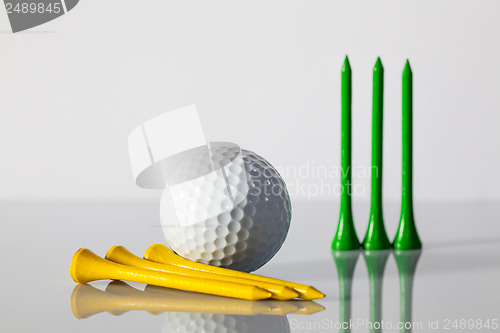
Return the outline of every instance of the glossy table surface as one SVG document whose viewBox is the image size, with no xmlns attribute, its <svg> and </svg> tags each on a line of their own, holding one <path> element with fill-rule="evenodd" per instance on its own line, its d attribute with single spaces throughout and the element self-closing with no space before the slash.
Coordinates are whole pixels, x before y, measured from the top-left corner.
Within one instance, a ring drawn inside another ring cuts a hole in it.
<svg viewBox="0 0 500 333">
<path fill-rule="evenodd" d="M 416 203 L 415 210 L 417 225 L 424 247 L 423 251 L 395 252 L 353 252 L 331 253 L 330 244 L 337 225 L 338 202 L 294 202 L 292 227 L 280 253 L 256 273 L 312 285 L 327 294 L 326 298 L 310 303 L 298 301 L 282 302 L 232 303 L 228 300 L 184 292 L 176 292 L 139 284 L 103 281 L 77 286 L 69 276 L 69 263 L 74 252 L 81 247 L 89 248 L 102 257 L 111 245 L 121 244 L 140 256 L 151 243 L 164 242 L 158 219 L 158 203 L 110 202 L 2 202 L 0 206 L 0 246 L 2 250 L 1 267 L 0 332 L 281 332 L 360 332 L 499 331 L 500 305 L 500 204 L 492 202 L 462 203 Z M 395 204 L 386 204 L 384 210 L 388 234 L 393 237 L 398 224 L 399 207 Z M 363 238 L 368 216 L 368 205 L 355 203 L 355 222 L 359 238 Z"/>
</svg>

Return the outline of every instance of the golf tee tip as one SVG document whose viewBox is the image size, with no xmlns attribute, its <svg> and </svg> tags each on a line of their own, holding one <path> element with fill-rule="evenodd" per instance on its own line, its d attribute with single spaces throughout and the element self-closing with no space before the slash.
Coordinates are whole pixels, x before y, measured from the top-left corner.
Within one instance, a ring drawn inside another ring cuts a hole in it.
<svg viewBox="0 0 500 333">
<path fill-rule="evenodd" d="M 257 287 L 253 286 L 255 287 L 252 287 L 252 291 L 248 300 L 259 300 L 268 299 L 272 297 L 272 294 L 268 291 L 264 289 Z"/>
<path fill-rule="evenodd" d="M 411 65 L 410 67 L 409 59 L 407 59 L 405 63 L 404 69 L 403 71 L 403 75 L 412 75 Z"/>
<path fill-rule="evenodd" d="M 296 291 L 290 288 L 285 287 L 281 288 L 280 289 L 278 294 L 278 292 L 274 292 L 271 290 L 260 287 L 261 288 L 266 290 L 267 291 L 271 292 L 272 296 L 270 297 L 277 300 L 290 300 L 299 297 L 299 293 Z"/>
<path fill-rule="evenodd" d="M 326 295 L 315 288 L 311 286 L 307 286 L 304 288 L 300 288 L 302 289 L 295 288 L 295 290 L 299 293 L 299 297 L 303 299 L 304 300 L 308 301 L 316 299 L 324 298 Z"/>
<path fill-rule="evenodd" d="M 350 64 L 349 61 L 348 56 L 346 55 L 342 68 L 342 72 L 350 72 L 351 70 Z"/>
</svg>

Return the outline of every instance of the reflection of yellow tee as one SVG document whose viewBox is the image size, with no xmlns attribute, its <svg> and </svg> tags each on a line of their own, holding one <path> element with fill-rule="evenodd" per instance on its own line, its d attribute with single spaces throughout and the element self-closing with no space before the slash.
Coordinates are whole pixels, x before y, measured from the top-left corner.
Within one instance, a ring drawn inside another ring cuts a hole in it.
<svg viewBox="0 0 500 333">
<path fill-rule="evenodd" d="M 129 310 L 138 310 L 147 311 L 152 314 L 159 314 L 166 311 L 176 312 L 215 313 L 239 315 L 253 315 L 264 314 L 268 315 L 305 314 L 311 314 L 325 310 L 322 306 L 312 301 L 283 301 L 269 300 L 257 302 L 189 292 L 173 289 L 147 285 L 143 291 L 136 289 L 121 281 L 111 281 L 104 291 L 86 284 L 80 284 L 75 287 L 71 296 L 71 309 L 76 318 L 83 319 L 104 311 L 114 315 L 119 315 Z"/>
</svg>

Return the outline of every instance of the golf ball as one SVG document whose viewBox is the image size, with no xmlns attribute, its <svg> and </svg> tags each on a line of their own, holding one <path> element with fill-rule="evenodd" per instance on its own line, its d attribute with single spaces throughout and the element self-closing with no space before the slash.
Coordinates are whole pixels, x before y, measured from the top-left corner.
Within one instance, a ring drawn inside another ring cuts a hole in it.
<svg viewBox="0 0 500 333">
<path fill-rule="evenodd" d="M 163 231 L 167 242 L 173 251 L 190 260 L 247 272 L 255 271 L 270 260 L 281 247 L 287 235 L 291 218 L 291 206 L 288 192 L 285 183 L 275 168 L 263 158 L 251 151 L 228 145 L 218 147 L 196 155 L 183 162 L 177 169 L 183 174 L 205 174 L 175 187 L 175 190 L 167 187 L 163 192 L 160 207 L 160 214 Z M 210 168 L 214 161 L 222 166 L 218 172 L 199 172 Z"/>
</svg>

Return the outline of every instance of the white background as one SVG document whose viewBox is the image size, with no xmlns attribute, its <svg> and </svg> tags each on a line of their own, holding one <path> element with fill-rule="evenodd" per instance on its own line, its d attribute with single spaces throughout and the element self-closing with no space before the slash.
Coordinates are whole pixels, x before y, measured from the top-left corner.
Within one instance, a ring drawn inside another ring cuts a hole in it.
<svg viewBox="0 0 500 333">
<path fill-rule="evenodd" d="M 500 200 L 500 150 L 500 3 L 496 1 L 206 1 L 156 1 L 82 0 L 72 11 L 56 20 L 23 33 L 11 34 L 5 11 L 0 9 L 0 200 L 32 199 L 55 200 L 91 199 L 146 200 L 159 198 L 160 192 L 135 187 L 128 159 L 127 135 L 140 123 L 162 112 L 196 102 L 209 140 L 233 141 L 265 157 L 279 167 L 338 166 L 340 161 L 340 69 L 345 55 L 349 54 L 353 71 L 353 163 L 366 168 L 370 165 L 371 143 L 371 71 L 377 56 L 381 56 L 386 75 L 385 96 L 384 188 L 386 201 L 398 202 L 400 196 L 401 172 L 401 72 L 406 58 L 410 58 L 414 74 L 414 163 L 415 199 L 421 201 Z M 335 196 L 292 191 L 293 199 L 336 200 Z M 284 174 L 288 184 L 314 185 L 321 181 L 312 177 L 295 177 Z M 354 174 L 354 182 L 364 186 L 366 193 L 354 199 L 362 201 L 369 200 L 369 177 Z M 325 181 L 332 186 L 339 180 L 331 177 Z"/>
</svg>

